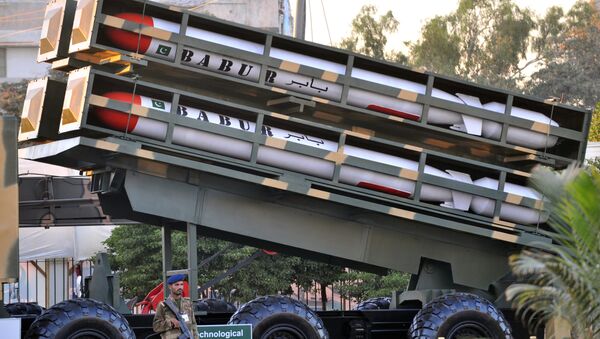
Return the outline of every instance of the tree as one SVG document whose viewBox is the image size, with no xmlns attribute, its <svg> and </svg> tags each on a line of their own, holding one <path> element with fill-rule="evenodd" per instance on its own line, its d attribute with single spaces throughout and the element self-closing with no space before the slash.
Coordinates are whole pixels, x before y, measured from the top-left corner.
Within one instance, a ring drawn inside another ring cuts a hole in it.
<svg viewBox="0 0 600 339">
<path fill-rule="evenodd" d="M 521 254 L 511 257 L 511 266 L 516 275 L 529 281 L 511 286 L 507 289 L 507 298 L 514 301 L 524 315 L 529 317 L 531 325 L 555 317 L 561 317 L 570 323 L 577 338 L 598 338 L 600 334 L 600 267 L 600 207 L 600 173 L 595 167 L 588 167 L 587 171 L 570 168 L 562 174 L 556 174 L 547 169 L 538 169 L 535 174 L 535 186 L 549 198 L 552 203 L 550 225 L 555 232 L 553 239 L 555 243 L 544 246 L 544 250 L 524 250 Z"/>
<path fill-rule="evenodd" d="M 564 15 L 561 8 L 550 8 L 540 24 L 540 35 L 534 45 L 542 67 L 531 76 L 525 87 L 533 95 L 544 97 L 554 96 L 562 98 L 564 102 L 584 107 L 593 108 L 600 99 L 600 93 L 596 86 L 600 77 L 600 58 L 598 52 L 600 48 L 600 15 L 588 2 L 579 1 Z"/>
<path fill-rule="evenodd" d="M 410 278 L 410 274 L 390 270 L 387 275 L 379 275 L 360 271 L 350 270 L 342 276 L 343 282 L 340 287 L 340 294 L 347 298 L 360 302 L 370 298 L 386 296 L 390 296 L 397 291 L 402 291 L 406 289 Z"/>
<path fill-rule="evenodd" d="M 422 29 L 421 37 L 417 42 L 410 45 L 410 62 L 413 66 L 420 67 L 443 74 L 461 77 L 482 84 L 514 89 L 523 77 L 523 70 L 519 65 L 525 57 L 528 50 L 530 33 L 536 25 L 532 13 L 513 4 L 511 0 L 461 0 L 456 11 L 446 16 L 437 16 L 427 22 Z"/>
<path fill-rule="evenodd" d="M 377 8 L 372 5 L 364 5 L 352 22 L 352 31 L 350 36 L 343 39 L 339 46 L 341 48 L 346 49 L 369 56 L 380 59 L 385 59 L 396 62 L 406 63 L 407 59 L 401 52 L 397 51 L 386 52 L 385 50 L 388 40 L 386 34 L 393 33 L 397 30 L 399 23 L 394 17 L 392 12 L 390 11 L 381 16 L 376 21 Z"/>
<path fill-rule="evenodd" d="M 448 30 L 448 17 L 437 16 L 432 19 L 422 28 L 421 35 L 421 39 L 415 44 L 411 45 L 411 63 L 420 67 L 443 74 L 450 75 L 457 75 L 457 69 L 460 62 L 460 38 Z"/>
<path fill-rule="evenodd" d="M 131 298 L 136 296 L 143 297 L 154 287 L 162 281 L 162 263 L 161 232 L 159 227 L 148 225 L 130 225 L 116 227 L 109 238 L 104 242 L 111 257 L 112 268 L 120 273 L 124 297 Z M 199 237 L 198 242 L 198 258 L 199 262 L 222 250 L 223 255 L 219 256 L 209 264 L 200 268 L 198 275 L 199 282 L 208 281 L 237 262 L 240 257 L 244 257 L 252 249 L 239 247 L 227 242 L 209 238 Z M 187 268 L 187 248 L 186 236 L 184 232 L 172 232 L 172 247 L 173 269 L 182 269 Z"/>
<path fill-rule="evenodd" d="M 297 285 L 302 287 L 306 290 L 319 286 L 321 301 L 321 309 L 326 311 L 328 302 L 327 291 L 327 287 L 332 285 L 336 282 L 340 280 L 345 270 L 341 267 L 328 264 L 320 263 L 305 259 L 298 258 L 294 267 L 294 281 Z"/>
<path fill-rule="evenodd" d="M 246 302 L 260 295 L 279 294 L 292 294 L 290 284 L 295 283 L 308 288 L 313 286 L 313 281 L 325 286 L 334 282 L 336 273 L 342 269 L 282 254 L 272 255 L 263 255 L 253 260 L 249 265 L 212 286 L 213 291 L 218 290 L 224 296 L 229 297 L 229 301 Z M 111 256 L 112 268 L 120 274 L 124 297 L 143 297 L 162 280 L 162 256 L 160 227 L 147 225 L 117 226 L 105 243 Z M 255 253 L 259 249 L 210 238 L 198 237 L 198 263 L 219 253 L 210 263 L 199 268 L 198 279 L 200 284 L 208 281 Z M 173 269 L 187 269 L 186 235 L 182 232 L 172 232 Z"/>
<path fill-rule="evenodd" d="M 162 280 L 162 263 L 161 240 L 160 229 L 156 227 L 148 225 L 137 225 L 133 226 L 121 226 L 117 227 L 113 230 L 111 235 L 104 243 L 107 247 L 110 258 L 112 269 L 120 273 L 120 283 L 125 297 L 144 296 L 155 286 Z M 174 266 L 182 268 L 186 255 L 174 255 Z M 178 234 L 174 234 L 174 252 L 180 248 L 179 244 L 186 241 Z"/>
<path fill-rule="evenodd" d="M 9 82 L 0 83 L 0 112 L 4 111 L 8 114 L 13 115 L 20 116 L 22 110 L 26 92 L 28 81 L 26 80 L 21 80 L 23 81 L 11 83 Z"/>
<path fill-rule="evenodd" d="M 223 292 L 223 294 L 229 294 L 228 299 L 232 302 L 246 302 L 255 298 L 258 296 L 280 294 L 288 295 L 292 293 L 290 285 L 291 285 L 293 273 L 293 263 L 296 258 L 281 254 L 275 255 L 264 255 L 252 261 L 250 265 L 217 284 L 212 288 Z M 236 251 L 229 251 L 226 255 L 230 264 L 224 267 L 221 267 L 219 272 L 214 272 L 214 275 L 231 267 L 236 263 L 247 258 L 258 250 L 255 248 L 245 246 Z"/>
<path fill-rule="evenodd" d="M 591 125 L 588 140 L 591 141 L 596 142 L 600 141 L 600 100 L 596 105 L 596 107 L 593 113 Z"/>
</svg>

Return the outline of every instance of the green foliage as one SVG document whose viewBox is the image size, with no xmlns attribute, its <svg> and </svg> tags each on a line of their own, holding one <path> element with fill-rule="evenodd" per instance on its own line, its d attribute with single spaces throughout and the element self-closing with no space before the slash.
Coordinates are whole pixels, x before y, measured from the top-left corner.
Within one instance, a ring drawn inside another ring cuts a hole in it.
<svg viewBox="0 0 600 339">
<path fill-rule="evenodd" d="M 338 281 L 344 272 L 344 269 L 338 266 L 320 263 L 305 259 L 299 258 L 298 259 L 294 266 L 294 282 L 298 285 L 306 289 L 312 287 L 314 282 L 328 286 L 337 281 Z"/>
<path fill-rule="evenodd" d="M 293 278 L 296 285 L 303 287 L 306 291 L 318 285 L 321 293 L 321 310 L 327 310 L 328 298 L 326 292 L 326 287 L 331 285 L 339 281 L 345 272 L 342 267 L 316 262 L 298 257 L 294 267 L 294 273 Z"/>
<path fill-rule="evenodd" d="M 263 255 L 253 260 L 250 264 L 233 275 L 224 279 L 212 287 L 213 291 L 217 290 L 232 301 L 246 302 L 260 295 L 277 294 L 291 294 L 290 284 L 295 283 L 308 289 L 316 282 L 324 287 L 333 284 L 342 272 L 341 268 L 281 254 L 272 256 Z M 114 269 L 119 272 L 124 296 L 129 299 L 135 296 L 143 297 L 162 280 L 162 256 L 160 227 L 146 225 L 135 225 L 133 226 L 120 226 L 114 229 L 111 235 L 105 242 L 111 256 L 111 262 Z M 199 263 L 211 258 L 210 262 L 199 268 L 198 277 L 200 285 L 214 278 L 243 260 L 253 255 L 258 249 L 209 238 L 198 237 L 198 259 Z M 172 235 L 173 269 L 183 269 L 187 267 L 186 238 L 184 233 L 175 231 Z"/>
<path fill-rule="evenodd" d="M 289 264 L 292 258 L 279 254 L 274 256 L 265 255 L 256 259 L 248 266 L 242 269 L 230 277 L 215 285 L 214 288 L 220 291 L 223 295 L 228 296 L 229 300 L 243 303 L 262 295 L 283 294 L 291 294 L 290 286 L 293 269 Z M 208 279 L 212 278 L 221 272 L 233 266 L 238 262 L 251 256 L 257 249 L 250 247 L 242 247 L 235 251 L 228 251 L 225 262 L 220 265 L 212 265 L 213 269 L 209 270 L 214 275 Z"/>
<path fill-rule="evenodd" d="M 592 169 L 599 170 L 600 172 L 600 157 L 595 157 L 595 158 L 588 160 L 586 160 L 585 164 L 585 168 L 588 170 L 594 170 Z"/>
<path fill-rule="evenodd" d="M 591 125 L 588 140 L 593 142 L 597 142 L 600 141 L 600 100 L 596 105 L 595 109 L 593 112 Z"/>
<path fill-rule="evenodd" d="M 409 275 L 394 272 L 382 277 L 374 274 L 352 271 L 348 272 L 340 267 L 282 254 L 272 255 L 263 255 L 252 261 L 248 266 L 213 286 L 213 291 L 217 290 L 230 301 L 245 302 L 261 295 L 278 294 L 292 294 L 291 284 L 295 284 L 308 291 L 318 285 L 321 291 L 322 309 L 327 309 L 326 287 L 343 281 L 342 296 L 360 301 L 372 297 L 391 295 L 393 291 L 405 289 L 408 283 Z M 105 243 L 111 256 L 112 268 L 119 272 L 124 297 L 131 298 L 136 296 L 143 297 L 162 280 L 162 265 L 161 232 L 159 227 L 147 225 L 117 226 Z M 199 285 L 207 282 L 255 253 L 258 249 L 209 238 L 198 237 L 198 259 L 199 263 L 211 257 L 216 258 L 199 268 Z M 172 235 L 173 269 L 183 269 L 187 267 L 186 241 L 184 233 L 175 231 Z"/>
<path fill-rule="evenodd" d="M 395 51 L 387 53 L 384 51 L 388 40 L 385 34 L 393 33 L 397 30 L 399 23 L 394 17 L 391 11 L 388 12 L 376 19 L 377 9 L 374 5 L 366 5 L 361 8 L 359 14 L 352 20 L 352 31 L 350 36 L 342 40 L 339 47 L 379 59 L 385 59 L 397 62 L 406 62 L 406 58 L 401 52 Z"/>
<path fill-rule="evenodd" d="M 396 291 L 401 291 L 406 289 L 410 278 L 409 274 L 390 270 L 387 275 L 382 276 L 370 273 L 360 271 L 350 270 L 342 276 L 343 282 L 340 286 L 340 294 L 347 298 L 360 302 L 370 298 L 386 296 L 390 296 Z"/>
<path fill-rule="evenodd" d="M 411 54 L 410 59 L 411 64 L 417 67 L 424 67 L 431 71 L 453 76 L 458 76 L 478 83 L 507 88 L 515 88 L 523 76 L 519 63 L 524 59 L 528 49 L 530 33 L 535 26 L 531 11 L 520 8 L 509 0 L 461 0 L 456 11 L 446 16 L 437 16 L 427 22 L 423 28 L 421 37 L 417 42 L 410 45 Z"/>
<path fill-rule="evenodd" d="M 134 226 L 121 226 L 114 229 L 110 237 L 104 242 L 109 251 L 111 265 L 113 269 L 120 272 L 120 282 L 123 289 L 123 294 L 128 297 L 139 296 L 144 296 L 148 292 L 162 280 L 162 262 L 161 241 L 160 228 L 148 225 L 136 225 Z M 181 267 L 186 257 L 178 255 L 174 256 L 175 266 Z M 173 240 L 174 244 L 182 243 L 179 235 L 175 234 Z M 175 250 L 181 246 L 174 246 Z"/>
<path fill-rule="evenodd" d="M 6 113 L 12 115 L 20 116 L 22 110 L 26 92 L 27 88 L 28 80 L 21 80 L 23 81 L 11 83 L 9 82 L 0 83 L 0 112 L 4 111 Z"/>
<path fill-rule="evenodd" d="M 535 174 L 535 186 L 548 197 L 552 203 L 550 224 L 556 233 L 553 237 L 556 243 L 545 246 L 546 251 L 524 250 L 521 254 L 511 257 L 511 265 L 514 273 L 518 276 L 528 279 L 528 283 L 512 285 L 507 291 L 507 297 L 515 303 L 532 324 L 538 321 L 544 321 L 552 317 L 562 317 L 572 325 L 577 338 L 597 338 L 600 334 L 600 264 L 600 195 L 600 172 L 594 168 L 584 171 L 571 168 L 560 175 L 545 169 L 538 169 Z"/>
<path fill-rule="evenodd" d="M 538 54 L 541 68 L 531 76 L 531 80 L 527 82 L 525 88 L 533 95 L 544 97 L 554 96 L 562 98 L 563 102 L 592 108 L 600 99 L 600 94 L 596 87 L 600 74 L 600 62 L 598 62 L 598 52 L 600 48 L 600 14 L 594 10 L 588 2 L 578 1 L 567 14 L 563 14 L 562 10 L 555 8 L 551 8 L 540 22 L 539 30 L 541 34 L 534 43 L 535 50 Z"/>
<path fill-rule="evenodd" d="M 457 75 L 458 67 L 460 60 L 460 38 L 455 34 L 450 33 L 448 29 L 448 17 L 437 16 L 432 19 L 422 28 L 421 37 L 419 41 L 411 46 L 411 63 L 442 74 L 451 75 Z"/>
</svg>

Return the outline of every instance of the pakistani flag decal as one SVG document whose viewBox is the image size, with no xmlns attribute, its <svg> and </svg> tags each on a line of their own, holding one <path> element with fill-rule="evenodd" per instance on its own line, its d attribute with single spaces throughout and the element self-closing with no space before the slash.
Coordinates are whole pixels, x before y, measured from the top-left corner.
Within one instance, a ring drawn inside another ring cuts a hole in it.
<svg viewBox="0 0 600 339">
<path fill-rule="evenodd" d="M 153 108 L 165 110 L 165 103 L 161 101 L 156 100 L 152 100 L 152 106 Z"/>
<path fill-rule="evenodd" d="M 160 43 L 157 49 L 156 53 L 160 55 L 167 56 L 170 54 L 172 48 L 170 46 L 160 45 Z"/>
</svg>

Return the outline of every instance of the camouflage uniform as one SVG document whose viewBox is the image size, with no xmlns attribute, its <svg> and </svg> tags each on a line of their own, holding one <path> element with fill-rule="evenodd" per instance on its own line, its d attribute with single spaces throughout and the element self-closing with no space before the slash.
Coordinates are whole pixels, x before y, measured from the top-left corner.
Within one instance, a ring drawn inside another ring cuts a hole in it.
<svg viewBox="0 0 600 339">
<path fill-rule="evenodd" d="M 153 322 L 153 329 L 155 332 L 160 333 L 162 339 L 177 339 L 183 332 L 178 328 L 173 328 L 170 319 L 177 319 L 175 315 L 163 301 L 158 304 Z M 181 297 L 178 301 L 174 300 L 171 296 L 167 297 L 179 308 L 180 312 L 188 315 L 189 321 L 186 321 L 186 325 L 192 334 L 194 339 L 198 339 L 197 324 L 193 312 L 193 302 L 188 298 Z"/>
</svg>

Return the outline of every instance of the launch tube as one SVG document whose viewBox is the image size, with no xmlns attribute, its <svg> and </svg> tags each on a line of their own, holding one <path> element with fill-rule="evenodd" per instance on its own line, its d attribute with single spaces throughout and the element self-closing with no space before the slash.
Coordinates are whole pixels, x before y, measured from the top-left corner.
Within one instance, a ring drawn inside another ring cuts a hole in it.
<svg viewBox="0 0 600 339">
<path fill-rule="evenodd" d="M 184 146 L 245 160 L 250 160 L 252 146 L 250 142 L 186 127 L 175 124 L 172 139 L 173 144 Z M 330 161 L 263 145 L 259 145 L 257 163 L 328 179 L 333 177 L 334 163 Z M 342 183 L 379 191 L 403 197 L 411 197 L 414 193 L 415 181 L 347 165 L 341 165 L 339 179 Z M 93 112 L 97 120 L 105 127 L 158 140 L 164 140 L 167 132 L 167 123 L 98 106 Z M 424 201 L 441 202 L 443 206 L 464 210 L 472 209 L 479 214 L 490 216 L 490 203 L 493 214 L 493 200 L 432 185 L 424 184 L 421 188 L 420 199 Z M 256 123 L 179 104 L 177 114 L 184 117 L 248 132 L 255 133 Z M 338 152 L 337 142 L 275 127 L 264 125 L 260 134 L 270 137 L 332 152 Z M 345 155 L 351 156 L 418 172 L 418 162 L 400 157 L 357 147 L 345 144 L 343 151 Z M 168 113 L 171 111 L 171 103 L 156 99 L 124 92 L 108 92 L 103 95 L 108 98 L 134 104 Z M 533 220 L 530 214 L 538 212 L 529 208 L 513 205 L 503 204 L 505 219 L 520 222 Z M 467 174 L 440 170 L 427 164 L 424 169 L 425 174 L 471 183 L 470 178 Z M 528 188 L 507 183 L 505 187 L 516 194 L 527 193 L 527 197 L 534 197 L 534 191 Z M 476 184 L 484 187 L 489 181 L 480 180 Z M 519 218 L 526 211 L 528 218 Z"/>
<path fill-rule="evenodd" d="M 250 161 L 252 144 L 245 141 L 176 125 L 173 132 L 172 143 L 179 145 L 194 148 Z M 261 145 L 259 148 L 257 162 L 263 164 L 329 179 L 333 178 L 334 162 Z M 95 117 L 104 127 L 159 140 L 165 140 L 167 124 L 162 122 L 105 108 L 95 108 L 94 113 Z M 375 189 L 401 196 L 408 197 L 414 193 L 414 181 L 345 165 L 340 169 L 340 182 L 367 188 Z M 255 132 L 255 123 L 187 106 L 178 105 L 177 114 L 189 118 L 253 133 Z M 338 148 L 337 142 L 265 125 L 260 132 L 266 136 L 332 152 L 337 152 Z M 345 144 L 343 154 L 416 171 L 418 170 L 418 162 Z M 108 98 L 125 102 L 130 102 L 145 107 L 165 112 L 171 112 L 171 103 L 125 92 L 110 92 L 103 95 Z M 426 184 L 421 188 L 421 199 L 425 201 L 445 201 L 452 202 L 454 196 L 450 190 Z M 425 173 L 450 179 L 452 175 L 430 166 L 425 166 Z"/>
<path fill-rule="evenodd" d="M 427 122 L 432 124 L 449 125 L 455 130 L 495 140 L 500 140 L 502 128 L 502 124 L 497 122 L 438 108 L 433 106 L 429 108 Z M 422 109 L 422 104 L 400 100 L 395 98 L 361 90 L 351 88 L 348 95 L 348 103 L 355 106 L 372 109 L 377 111 L 386 112 L 385 107 L 397 112 L 388 112 L 388 113 L 413 120 L 420 120 Z M 535 149 L 550 148 L 557 144 L 558 137 L 517 127 L 509 126 L 507 132 L 507 142 L 513 144 Z M 405 90 L 424 95 L 426 91 L 425 85 L 403 79 L 362 69 L 355 68 L 352 73 L 353 77 Z M 431 96 L 449 101 L 485 109 L 497 113 L 505 114 L 505 105 L 497 102 L 482 104 L 478 97 L 459 93 L 455 95 L 433 88 Z M 511 116 L 558 127 L 558 123 L 541 113 L 513 106 L 510 112 Z"/>
<path fill-rule="evenodd" d="M 190 47 L 185 45 L 181 57 L 181 64 L 195 68 L 204 69 L 251 81 L 258 82 L 261 68 L 258 64 Z M 265 84 L 312 96 L 340 102 L 343 86 L 337 83 L 278 69 L 269 68 L 266 72 Z M 349 88 L 346 104 L 416 121 L 421 121 L 423 105 L 412 100 L 404 100 L 356 88 Z M 501 123 L 451 111 L 430 105 L 428 112 L 427 123 L 448 126 L 454 130 L 495 140 L 500 140 L 502 127 Z M 171 42 L 111 27 L 106 27 L 107 37 L 119 48 L 171 61 L 175 61 L 177 45 Z M 264 45 L 226 35 L 188 26 L 185 35 L 257 54 L 264 54 Z M 537 149 L 553 147 L 557 141 L 557 137 L 513 126 L 508 126 L 506 141 L 511 144 Z M 426 91 L 426 85 L 407 80 L 358 68 L 352 70 L 352 77 L 397 88 L 411 93 L 424 95 Z M 270 56 L 276 58 L 340 74 L 345 74 L 345 65 L 273 47 L 270 51 Z M 433 87 L 431 95 L 436 98 L 489 110 L 493 112 L 504 113 L 503 105 L 498 103 L 490 103 L 482 105 L 479 98 L 460 93 L 454 95 Z M 180 24 L 135 13 L 118 13 L 117 17 L 174 33 L 180 33 Z M 513 107 L 511 112 L 512 116 L 554 126 L 559 125 L 539 112 Z"/>
</svg>

